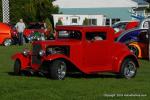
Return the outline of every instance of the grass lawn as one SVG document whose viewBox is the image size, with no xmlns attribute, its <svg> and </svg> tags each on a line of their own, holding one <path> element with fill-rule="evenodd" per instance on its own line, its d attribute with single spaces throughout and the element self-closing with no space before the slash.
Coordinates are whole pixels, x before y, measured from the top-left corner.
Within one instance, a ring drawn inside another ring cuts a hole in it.
<svg viewBox="0 0 150 100">
<path fill-rule="evenodd" d="M 125 79 L 123 78 L 119 79 L 114 76 L 116 75 L 109 74 L 94 76 L 82 77 L 84 76 L 78 75 L 77 77 L 73 76 L 69 76 L 64 80 L 63 81 L 51 80 L 44 77 L 37 77 L 15 76 L 10 74 L 11 71 L 12 73 L 13 67 L 13 62 L 11 59 L 11 55 L 12 55 L 16 52 L 21 51 L 24 47 L 28 47 L 28 44 L 23 47 L 15 46 L 6 47 L 0 46 L 0 100 L 150 100 L 150 62 L 149 62 L 145 60 L 139 60 L 139 61 L 141 65 L 136 77 L 130 80 Z"/>
</svg>

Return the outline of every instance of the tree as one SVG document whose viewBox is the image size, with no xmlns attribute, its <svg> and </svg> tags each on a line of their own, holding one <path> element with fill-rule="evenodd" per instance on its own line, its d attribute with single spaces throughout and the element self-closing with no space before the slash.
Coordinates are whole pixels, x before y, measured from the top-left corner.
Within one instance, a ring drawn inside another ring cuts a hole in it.
<svg viewBox="0 0 150 100">
<path fill-rule="evenodd" d="M 149 3 L 150 3 L 150 0 L 144 0 Z"/>
<path fill-rule="evenodd" d="M 89 25 L 88 19 L 86 17 L 83 22 L 83 25 Z"/>
<path fill-rule="evenodd" d="M 62 21 L 60 20 L 62 19 L 58 19 L 58 23 L 57 21 L 56 25 L 63 25 Z"/>
<path fill-rule="evenodd" d="M 59 12 L 59 8 L 57 6 L 53 6 L 52 1 L 53 0 L 33 0 L 34 4 L 35 2 L 35 7 L 38 7 L 36 8 L 37 16 L 36 14 L 37 19 L 41 21 L 44 20 L 52 14 L 60 13 Z"/>
<path fill-rule="evenodd" d="M 148 13 L 150 12 L 150 8 L 147 8 L 145 9 L 147 14 Z"/>
<path fill-rule="evenodd" d="M 50 18 L 46 18 L 45 22 L 47 26 L 47 29 L 51 31 L 52 34 L 53 30 L 52 24 L 49 19 Z"/>
<path fill-rule="evenodd" d="M 26 21 L 24 22 L 40 21 L 42 21 L 49 17 L 51 14 L 55 14 L 59 13 L 59 8 L 57 6 L 53 6 L 52 2 L 55 0 L 9 0 L 10 4 L 10 19 L 11 23 L 15 23 L 21 18 L 22 18 Z M 2 6 L 0 1 L 0 21 L 2 21 L 2 8 L 1 10 Z"/>
<path fill-rule="evenodd" d="M 150 0 L 147 0 L 145 1 L 149 3 L 149 7 L 145 9 L 147 13 L 150 13 Z"/>
<path fill-rule="evenodd" d="M 25 12 L 24 11 L 24 7 L 28 2 L 29 4 L 30 0 L 9 0 L 10 4 L 10 19 L 11 23 L 15 23 L 21 18 L 23 18 L 25 21 L 24 16 Z"/>
<path fill-rule="evenodd" d="M 36 8 L 34 4 L 33 0 L 30 0 L 30 2 L 24 5 L 24 16 L 25 22 L 33 22 L 37 21 L 36 17 L 37 13 Z"/>
</svg>

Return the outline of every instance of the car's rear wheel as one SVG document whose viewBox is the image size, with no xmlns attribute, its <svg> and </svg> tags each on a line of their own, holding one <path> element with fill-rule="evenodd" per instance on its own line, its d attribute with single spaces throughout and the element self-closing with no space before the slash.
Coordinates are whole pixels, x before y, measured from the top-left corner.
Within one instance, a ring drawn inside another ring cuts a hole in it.
<svg viewBox="0 0 150 100">
<path fill-rule="evenodd" d="M 10 46 L 12 44 L 12 40 L 10 39 L 5 39 L 5 41 L 3 43 L 4 46 Z"/>
<path fill-rule="evenodd" d="M 21 64 L 20 60 L 16 59 L 15 63 L 14 64 L 14 73 L 15 75 L 19 75 L 20 73 L 21 68 Z"/>
<path fill-rule="evenodd" d="M 136 55 L 138 58 L 139 54 L 139 51 L 137 47 L 133 45 L 129 45 L 128 47 L 132 53 Z"/>
<path fill-rule="evenodd" d="M 50 67 L 49 73 L 51 78 L 54 79 L 59 80 L 63 80 L 65 78 L 66 74 L 66 63 L 64 61 L 60 60 L 54 60 L 50 65 L 49 69 Z"/>
<path fill-rule="evenodd" d="M 126 78 L 129 79 L 135 77 L 137 70 L 137 65 L 135 61 L 129 58 L 126 58 L 123 62 L 121 66 L 121 75 Z"/>
</svg>

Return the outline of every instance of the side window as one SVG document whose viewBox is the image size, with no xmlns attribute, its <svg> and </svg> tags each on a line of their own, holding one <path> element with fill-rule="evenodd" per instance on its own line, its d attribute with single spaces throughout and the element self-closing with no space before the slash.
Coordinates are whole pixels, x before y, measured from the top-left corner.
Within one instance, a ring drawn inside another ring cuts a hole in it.
<svg viewBox="0 0 150 100">
<path fill-rule="evenodd" d="M 99 41 L 106 40 L 106 32 L 87 32 L 86 35 L 86 39 L 89 40 Z"/>
<path fill-rule="evenodd" d="M 110 26 L 110 19 L 106 19 L 106 26 Z"/>
<path fill-rule="evenodd" d="M 72 23 L 73 23 L 77 24 L 77 18 L 72 18 Z"/>
</svg>

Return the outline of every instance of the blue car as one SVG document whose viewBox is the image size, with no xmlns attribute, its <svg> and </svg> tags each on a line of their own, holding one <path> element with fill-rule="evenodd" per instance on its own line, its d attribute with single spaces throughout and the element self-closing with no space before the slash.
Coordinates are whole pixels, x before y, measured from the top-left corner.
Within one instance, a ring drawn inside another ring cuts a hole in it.
<svg viewBox="0 0 150 100">
<path fill-rule="evenodd" d="M 122 33 L 117 39 L 118 42 L 126 43 L 127 44 L 133 42 L 138 42 L 143 41 L 144 37 L 145 39 L 148 38 L 148 29 L 131 29 L 133 30 L 129 30 Z"/>
<path fill-rule="evenodd" d="M 149 32 L 148 29 L 132 29 L 134 30 L 130 30 L 123 33 L 117 38 L 117 42 L 125 43 L 129 48 L 131 51 L 132 52 L 138 57 L 141 58 L 148 58 L 148 54 L 149 48 L 148 49 L 149 39 L 149 34 L 148 36 Z"/>
</svg>

